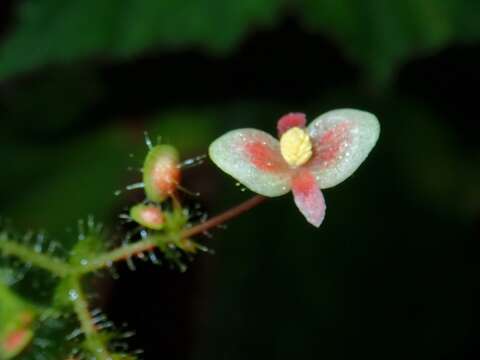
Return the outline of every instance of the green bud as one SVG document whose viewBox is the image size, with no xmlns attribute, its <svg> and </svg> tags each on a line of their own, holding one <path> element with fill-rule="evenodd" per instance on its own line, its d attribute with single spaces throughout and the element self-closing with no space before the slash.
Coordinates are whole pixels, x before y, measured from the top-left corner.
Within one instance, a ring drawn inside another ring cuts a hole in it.
<svg viewBox="0 0 480 360">
<path fill-rule="evenodd" d="M 148 199 L 156 202 L 160 202 L 173 195 L 180 181 L 181 173 L 179 166 L 179 156 L 177 150 L 173 147 L 169 145 L 157 145 L 150 150 L 146 157 L 143 168 L 143 180 L 145 188 L 145 192 Z"/>
<path fill-rule="evenodd" d="M 139 224 L 147 228 L 154 230 L 160 230 L 164 227 L 165 223 L 165 217 L 161 209 L 157 206 L 153 205 L 137 204 L 130 209 L 130 215 L 133 220 Z"/>
<path fill-rule="evenodd" d="M 6 286 L 0 283 L 0 359 L 12 359 L 23 351 L 30 343 L 33 337 L 33 323 L 36 314 L 33 307 L 18 296 Z"/>
</svg>

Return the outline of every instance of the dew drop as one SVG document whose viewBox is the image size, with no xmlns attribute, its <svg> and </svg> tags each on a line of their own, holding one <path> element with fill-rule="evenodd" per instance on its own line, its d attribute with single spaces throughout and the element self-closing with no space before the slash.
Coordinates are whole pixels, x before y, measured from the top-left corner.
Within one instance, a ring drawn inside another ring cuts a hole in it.
<svg viewBox="0 0 480 360">
<path fill-rule="evenodd" d="M 71 301 L 75 301 L 78 300 L 79 296 L 79 295 L 76 290 L 72 289 L 70 289 L 68 295 L 69 293 L 69 298 Z"/>
</svg>

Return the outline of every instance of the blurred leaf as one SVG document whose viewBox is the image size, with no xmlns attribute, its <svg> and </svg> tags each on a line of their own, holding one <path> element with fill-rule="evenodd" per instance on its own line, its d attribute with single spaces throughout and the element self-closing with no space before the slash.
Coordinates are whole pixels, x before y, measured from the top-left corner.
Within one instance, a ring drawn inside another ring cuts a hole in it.
<svg viewBox="0 0 480 360">
<path fill-rule="evenodd" d="M 113 193 L 116 187 L 120 186 L 125 175 L 128 162 L 128 154 L 133 143 L 128 137 L 128 133 L 119 129 L 112 128 L 99 132 L 89 138 L 82 138 L 71 144 L 63 151 L 50 155 L 54 157 L 61 157 L 62 161 L 48 178 L 43 179 L 39 186 L 26 189 L 24 193 L 20 195 L 15 204 L 8 214 L 17 220 L 21 225 L 63 232 L 68 225 L 74 224 L 76 220 L 90 214 L 97 216 L 106 216 L 115 199 Z M 37 161 L 48 162 L 50 158 L 46 157 Z M 51 168 L 46 164 L 45 168 Z"/>
<path fill-rule="evenodd" d="M 149 133 L 152 137 L 157 137 L 160 142 L 173 145 L 179 150 L 183 152 L 190 152 L 194 150 L 202 149 L 206 153 L 209 144 L 213 138 L 214 128 L 215 130 L 214 121 L 218 116 L 218 112 L 207 110 L 185 111 L 176 111 L 160 114 L 152 118 Z"/>
<path fill-rule="evenodd" d="M 131 56 L 150 47 L 161 45 L 169 48 L 190 45 L 200 45 L 214 51 L 223 51 L 231 49 L 254 24 L 263 25 L 271 23 L 281 2 L 274 0 L 247 0 L 232 2 L 217 0 L 162 1 L 152 0 L 45 0 L 41 2 L 31 0 L 23 2 L 19 7 L 18 16 L 18 25 L 0 50 L 0 78 L 48 64 L 84 59 L 91 56 Z"/>
<path fill-rule="evenodd" d="M 0 105 L 4 135 L 10 136 L 19 134 L 23 137 L 29 137 L 36 142 L 45 141 L 45 136 L 56 135 L 69 128 L 80 123 L 94 104 L 98 102 L 104 92 L 98 77 L 94 72 L 81 68 L 63 68 L 51 73 L 43 73 L 31 78 L 27 81 L 21 81 L 0 89 Z"/>
<path fill-rule="evenodd" d="M 399 167 L 401 178 L 404 187 L 412 190 L 411 195 L 429 203 L 431 207 L 440 213 L 458 216 L 465 219 L 472 220 L 477 217 L 480 210 L 480 193 L 478 186 L 480 179 L 480 170 L 477 165 L 480 153 L 467 153 L 452 126 L 447 126 L 456 119 L 450 119 L 415 101 L 403 99 L 399 96 L 390 104 L 386 105 L 387 111 L 384 115 L 396 125 L 389 125 L 390 132 L 385 139 L 394 150 L 394 164 Z M 395 113 L 390 113 L 393 108 Z"/>
<path fill-rule="evenodd" d="M 45 0 L 41 2 L 30 0 L 19 5 L 17 26 L 0 49 L 0 79 L 23 71 L 27 71 L 49 64 L 62 64 L 94 57 L 121 58 L 132 56 L 152 48 L 174 49 L 189 46 L 200 46 L 217 53 L 232 50 L 253 26 L 271 25 L 276 20 L 286 1 L 266 0 L 248 0 L 228 2 L 217 0 L 162 1 L 152 0 L 66 0 Z M 392 69 L 410 57 L 429 53 L 453 43 L 479 41 L 480 27 L 476 14 L 480 13 L 480 2 L 471 0 L 379 1 L 373 0 L 303 0 L 295 3 L 297 14 L 304 19 L 312 30 L 328 34 L 335 38 L 352 58 L 366 68 L 371 76 L 378 81 L 387 79 L 391 74 Z"/>
<path fill-rule="evenodd" d="M 477 16 L 480 11 L 480 2 L 468 0 L 426 0 L 422 1 L 410 0 L 389 0 L 385 1 L 369 0 L 303 0 L 306 23 L 314 30 L 320 30 L 337 39 L 348 54 L 367 69 L 371 77 L 378 81 L 383 81 L 389 77 L 393 68 L 413 56 L 424 55 L 456 42 L 467 42 L 478 41 L 480 37 L 480 24 Z"/>
<path fill-rule="evenodd" d="M 69 355 L 76 352 L 79 348 L 78 342 L 74 340 L 70 341 L 65 341 L 74 331 L 78 325 L 75 317 L 64 315 L 60 316 L 55 314 L 47 314 L 38 322 L 35 334 L 35 338 L 32 344 L 22 356 L 21 360 L 67 359 Z"/>
</svg>

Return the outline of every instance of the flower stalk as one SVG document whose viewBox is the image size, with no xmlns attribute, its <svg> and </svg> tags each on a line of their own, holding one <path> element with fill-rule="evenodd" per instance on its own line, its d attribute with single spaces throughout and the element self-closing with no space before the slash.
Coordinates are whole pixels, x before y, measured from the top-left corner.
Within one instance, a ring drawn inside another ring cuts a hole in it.
<svg viewBox="0 0 480 360">
<path fill-rule="evenodd" d="M 115 263 L 137 256 L 146 252 L 153 251 L 158 247 L 164 245 L 183 239 L 187 239 L 202 234 L 223 224 L 228 221 L 237 217 L 264 202 L 268 198 L 258 195 L 249 199 L 204 222 L 186 229 L 182 231 L 179 237 L 176 237 L 172 234 L 159 234 L 153 233 L 144 239 L 121 247 L 87 260 L 80 265 L 74 265 L 60 259 L 51 256 L 36 252 L 28 247 L 9 240 L 3 234 L 0 240 L 0 252 L 8 256 L 14 256 L 19 258 L 26 262 L 50 272 L 59 277 L 66 277 L 72 275 L 76 276 L 89 274 L 112 266 Z"/>
</svg>

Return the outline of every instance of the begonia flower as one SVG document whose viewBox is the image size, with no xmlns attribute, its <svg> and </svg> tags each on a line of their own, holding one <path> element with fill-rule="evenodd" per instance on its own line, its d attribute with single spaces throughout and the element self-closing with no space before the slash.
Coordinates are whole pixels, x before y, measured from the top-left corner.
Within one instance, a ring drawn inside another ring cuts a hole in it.
<svg viewBox="0 0 480 360">
<path fill-rule="evenodd" d="M 326 113 L 318 117 L 307 126 L 305 113 L 290 113 L 279 119 L 277 126 L 280 141 L 264 131 L 249 128 L 230 131 L 214 141 L 209 148 L 209 154 L 212 160 L 217 166 L 251 191 L 267 197 L 277 197 L 292 191 L 295 203 L 308 222 L 319 228 L 324 219 L 326 207 L 321 189 L 333 187 L 351 176 L 369 154 L 377 141 L 380 131 L 380 126 L 376 117 L 370 113 L 352 109 L 338 109 Z"/>
</svg>

